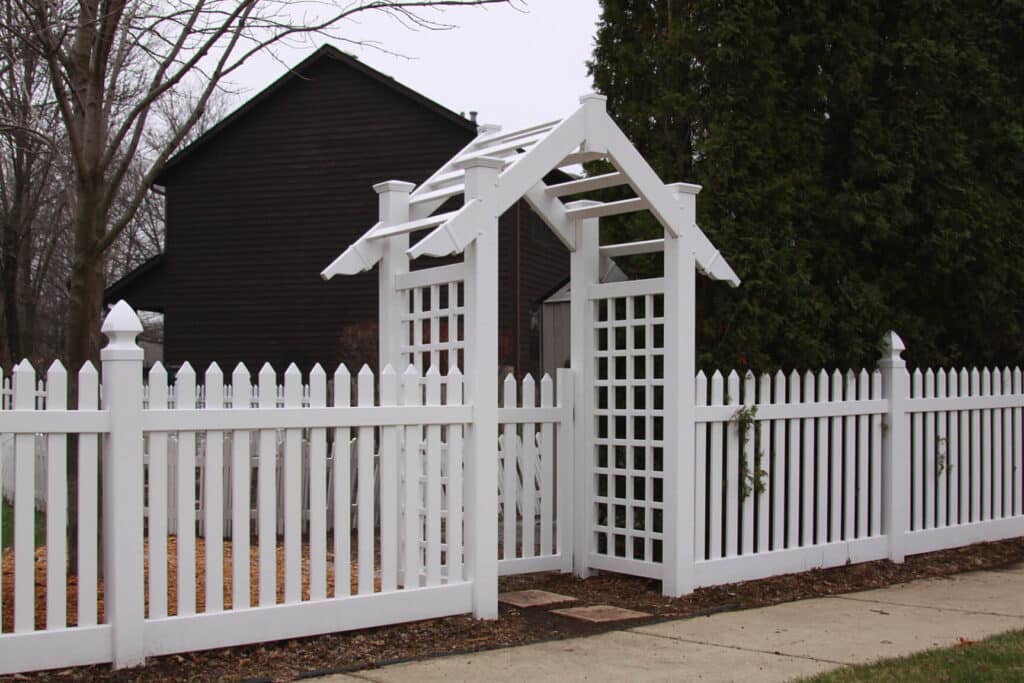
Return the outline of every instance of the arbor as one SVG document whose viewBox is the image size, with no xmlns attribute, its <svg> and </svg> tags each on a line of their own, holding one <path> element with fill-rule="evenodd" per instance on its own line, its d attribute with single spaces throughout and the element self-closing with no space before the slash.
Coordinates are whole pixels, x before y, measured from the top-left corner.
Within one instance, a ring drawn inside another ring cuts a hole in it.
<svg viewBox="0 0 1024 683">
<path fill-rule="evenodd" d="M 411 26 L 434 30 L 448 26 L 423 13 L 427 8 L 485 5 L 510 2 L 506 0 L 361 0 L 329 2 L 288 2 L 284 0 L 201 0 L 192 4 L 157 0 L 11 0 L 7 4 L 9 16 L 0 31 L 40 62 L 58 114 L 57 129 L 66 137 L 67 163 L 72 180 L 72 237 L 66 358 L 69 369 L 76 370 L 84 361 L 98 359 L 100 314 L 104 286 L 103 257 L 134 219 L 161 167 L 200 121 L 208 103 L 223 82 L 256 53 L 310 35 L 342 38 L 347 21 L 364 12 L 384 12 Z M 161 132 L 158 142 L 142 155 L 155 130 Z M 166 111 L 185 112 L 183 116 L 165 116 Z M 173 108 L 160 107 L 170 99 L 177 103 Z M 140 160 L 144 160 L 142 172 L 133 173 Z M 19 67 L 17 63 L 0 66 L 0 70 Z"/>
<path fill-rule="evenodd" d="M 1008 2 L 858 2 L 835 5 L 816 3 L 605 0 L 590 72 L 622 126 L 666 179 L 687 178 L 705 186 L 699 204 L 701 226 L 729 257 L 745 284 L 735 292 L 701 283 L 698 342 L 704 364 L 763 367 L 873 364 L 882 332 L 896 328 L 908 341 L 912 361 L 920 363 L 1002 363 L 1024 361 L 1024 310 L 1016 294 L 1024 283 L 1024 248 L 1016 218 L 1024 207 L 1024 131 L 1019 114 L 1024 106 L 1023 4 Z"/>
</svg>

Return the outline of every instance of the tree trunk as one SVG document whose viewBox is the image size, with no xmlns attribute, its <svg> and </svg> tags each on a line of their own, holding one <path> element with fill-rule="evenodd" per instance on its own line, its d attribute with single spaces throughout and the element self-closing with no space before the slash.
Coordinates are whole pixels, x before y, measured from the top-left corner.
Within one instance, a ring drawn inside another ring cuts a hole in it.
<svg viewBox="0 0 1024 683">
<path fill-rule="evenodd" d="M 67 367 L 69 375 L 69 407 L 78 408 L 78 372 L 87 361 L 99 366 L 99 344 L 103 289 L 102 255 L 95 248 L 105 228 L 104 218 L 99 210 L 101 204 L 100 193 L 87 191 L 80 183 L 75 218 L 74 256 L 70 278 L 70 300 L 66 343 Z M 78 544 L 78 438 L 70 438 L 68 442 L 67 465 L 68 491 L 68 551 L 69 573 L 77 574 Z"/>
</svg>

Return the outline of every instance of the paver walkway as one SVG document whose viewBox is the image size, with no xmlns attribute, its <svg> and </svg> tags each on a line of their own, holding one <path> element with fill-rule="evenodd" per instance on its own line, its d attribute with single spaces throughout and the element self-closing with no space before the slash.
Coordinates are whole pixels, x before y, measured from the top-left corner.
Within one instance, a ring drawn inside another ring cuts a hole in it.
<svg viewBox="0 0 1024 683">
<path fill-rule="evenodd" d="M 928 579 L 877 590 L 795 602 L 768 607 L 665 622 L 592 636 L 412 662 L 317 679 L 320 683 L 466 681 L 646 681 L 784 681 L 845 665 L 954 645 L 962 638 L 977 639 L 1009 630 L 1024 628 L 1024 564 L 1012 568 L 967 573 L 945 578 Z"/>
</svg>

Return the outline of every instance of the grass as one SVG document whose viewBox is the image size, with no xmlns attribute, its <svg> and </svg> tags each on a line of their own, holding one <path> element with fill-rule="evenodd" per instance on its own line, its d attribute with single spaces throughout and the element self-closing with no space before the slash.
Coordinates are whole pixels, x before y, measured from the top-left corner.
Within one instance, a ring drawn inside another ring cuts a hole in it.
<svg viewBox="0 0 1024 683">
<path fill-rule="evenodd" d="M 2 500 L 2 511 L 0 514 L 0 548 L 5 549 L 12 547 L 13 543 L 14 509 L 6 500 Z M 35 547 L 39 547 L 45 543 L 45 514 L 36 510 L 35 515 Z"/>
<path fill-rule="evenodd" d="M 882 660 L 876 663 L 843 668 L 806 679 L 804 683 L 851 683 L 864 681 L 879 682 L 939 682 L 943 681 L 970 682 L 1024 681 L 1024 630 L 1018 630 L 991 637 L 977 642 L 967 641 L 953 648 L 932 650 L 906 657 Z"/>
</svg>

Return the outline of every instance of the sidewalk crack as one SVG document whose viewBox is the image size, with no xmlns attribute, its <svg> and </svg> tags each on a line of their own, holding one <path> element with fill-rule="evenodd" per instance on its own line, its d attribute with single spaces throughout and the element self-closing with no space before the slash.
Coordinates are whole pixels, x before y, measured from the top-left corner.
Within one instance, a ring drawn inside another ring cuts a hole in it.
<svg viewBox="0 0 1024 683">
<path fill-rule="evenodd" d="M 682 642 L 734 650 L 794 658 L 830 664 L 838 666 L 849 666 L 848 662 L 839 661 L 799 654 L 783 652 L 778 650 L 768 650 L 738 646 L 686 638 L 663 635 L 634 629 L 629 632 L 639 635 L 670 640 L 676 642 Z"/>
</svg>

